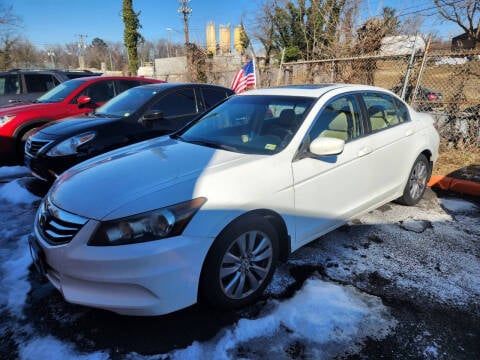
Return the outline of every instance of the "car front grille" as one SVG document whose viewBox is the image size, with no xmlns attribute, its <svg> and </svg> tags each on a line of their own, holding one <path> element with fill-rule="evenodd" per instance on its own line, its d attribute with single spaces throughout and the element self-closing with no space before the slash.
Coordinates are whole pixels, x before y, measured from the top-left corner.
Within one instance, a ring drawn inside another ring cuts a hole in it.
<svg viewBox="0 0 480 360">
<path fill-rule="evenodd" d="M 33 140 L 30 138 L 28 138 L 25 144 L 25 152 L 26 152 L 31 155 L 35 156 L 41 148 L 50 143 L 50 141 L 40 140 Z"/>
<path fill-rule="evenodd" d="M 54 245 L 58 245 L 65 244 L 71 241 L 78 232 L 88 220 L 88 219 L 67 212 L 55 206 L 47 199 L 42 203 L 37 216 L 36 223 L 37 228 L 49 244 Z"/>
</svg>

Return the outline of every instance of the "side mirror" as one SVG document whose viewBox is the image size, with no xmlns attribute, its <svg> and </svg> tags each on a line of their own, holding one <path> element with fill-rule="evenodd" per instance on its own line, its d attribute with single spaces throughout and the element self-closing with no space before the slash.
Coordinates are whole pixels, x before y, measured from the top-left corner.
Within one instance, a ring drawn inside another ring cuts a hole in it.
<svg viewBox="0 0 480 360">
<path fill-rule="evenodd" d="M 77 102 L 78 105 L 85 105 L 91 102 L 92 100 L 89 96 L 83 95 L 82 95 L 78 97 Z"/>
<path fill-rule="evenodd" d="M 329 137 L 318 137 L 312 141 L 309 147 L 310 152 L 315 155 L 322 156 L 337 155 L 343 152 L 345 144 L 345 140 Z"/>
<path fill-rule="evenodd" d="M 163 112 L 159 111 L 151 113 L 148 113 L 143 115 L 139 120 L 139 121 L 142 125 L 146 127 L 151 128 L 153 127 L 154 121 L 160 120 L 164 118 Z"/>
</svg>

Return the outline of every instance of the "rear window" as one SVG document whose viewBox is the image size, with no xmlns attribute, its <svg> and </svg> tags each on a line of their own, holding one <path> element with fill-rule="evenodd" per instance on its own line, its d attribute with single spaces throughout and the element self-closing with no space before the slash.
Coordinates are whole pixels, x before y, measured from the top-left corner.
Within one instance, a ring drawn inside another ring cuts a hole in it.
<svg viewBox="0 0 480 360">
<path fill-rule="evenodd" d="M 60 83 L 56 78 L 51 75 L 47 74 L 26 74 L 24 75 L 27 91 L 29 93 L 42 92 L 46 92 L 52 89 Z"/>
<path fill-rule="evenodd" d="M 18 75 L 5 75 L 0 77 L 0 95 L 20 94 L 21 90 L 20 89 L 20 76 Z"/>
</svg>

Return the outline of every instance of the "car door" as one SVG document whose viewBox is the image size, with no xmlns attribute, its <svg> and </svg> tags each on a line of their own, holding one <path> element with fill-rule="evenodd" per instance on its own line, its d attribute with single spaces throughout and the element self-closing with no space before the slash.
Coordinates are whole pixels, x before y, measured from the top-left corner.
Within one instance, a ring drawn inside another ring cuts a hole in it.
<svg viewBox="0 0 480 360">
<path fill-rule="evenodd" d="M 65 110 L 69 114 L 65 114 L 64 117 L 87 113 L 100 106 L 115 96 L 115 89 L 113 80 L 101 80 L 90 84 L 78 92 L 78 93 L 70 102 Z M 87 96 L 91 98 L 91 103 L 81 106 L 78 105 L 77 101 L 80 96 Z"/>
<path fill-rule="evenodd" d="M 371 168 L 374 163 L 371 153 L 372 149 L 369 137 L 364 136 L 365 132 L 362 112 L 359 104 L 359 100 L 353 92 L 345 95 L 340 95 L 327 102 L 316 118 L 306 136 L 301 147 L 308 148 L 309 142 L 318 137 L 331 137 L 345 140 L 344 150 L 340 154 L 332 156 L 316 156 L 306 151 L 299 151 L 299 156 L 292 162 L 292 169 L 294 181 L 295 203 L 295 210 L 298 215 L 296 222 L 296 245 L 300 246 L 339 225 L 352 216 L 368 208 L 371 203 L 371 180 L 373 176 Z"/>
<path fill-rule="evenodd" d="M 153 121 L 152 126 L 149 131 L 157 135 L 161 135 L 169 133 L 179 129 L 186 125 L 189 122 L 199 113 L 199 108 L 195 91 L 193 86 L 189 87 L 185 87 L 169 92 L 155 102 L 146 112 L 146 114 L 161 113 L 163 114 L 163 118 Z"/>
<path fill-rule="evenodd" d="M 412 166 L 412 161 L 417 155 L 412 152 L 417 150 L 414 145 L 414 126 L 410 119 L 409 111 L 406 105 L 395 97 L 385 93 L 370 91 L 366 91 L 361 94 L 361 98 L 364 104 L 366 113 L 370 142 L 375 160 L 374 168 L 375 174 L 373 180 L 373 188 L 372 197 L 380 200 L 386 197 L 391 197 L 398 193 Z"/>
</svg>

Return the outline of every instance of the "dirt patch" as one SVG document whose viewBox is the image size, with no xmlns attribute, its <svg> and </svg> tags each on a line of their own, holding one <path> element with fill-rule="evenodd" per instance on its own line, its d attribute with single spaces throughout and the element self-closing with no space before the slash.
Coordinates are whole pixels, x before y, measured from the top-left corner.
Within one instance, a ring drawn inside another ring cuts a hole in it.
<svg viewBox="0 0 480 360">
<path fill-rule="evenodd" d="M 480 148 L 473 146 L 462 148 L 456 148 L 448 146 L 445 140 L 442 139 L 440 145 L 439 154 L 439 158 L 433 169 L 433 174 L 438 175 L 450 175 L 459 178 L 469 180 L 480 181 Z"/>
</svg>

